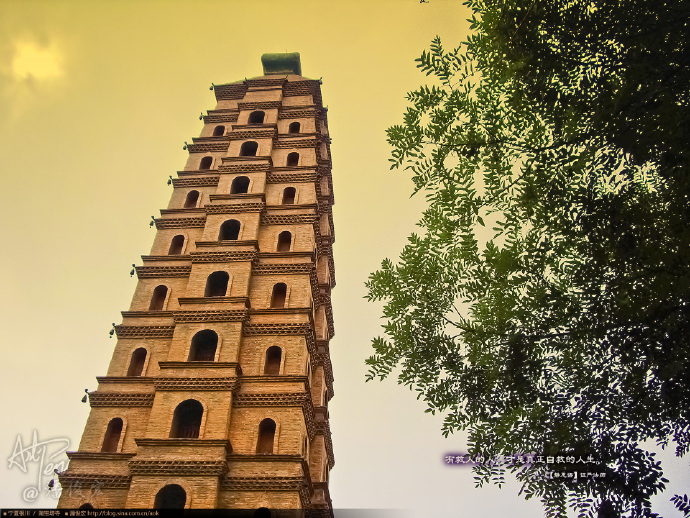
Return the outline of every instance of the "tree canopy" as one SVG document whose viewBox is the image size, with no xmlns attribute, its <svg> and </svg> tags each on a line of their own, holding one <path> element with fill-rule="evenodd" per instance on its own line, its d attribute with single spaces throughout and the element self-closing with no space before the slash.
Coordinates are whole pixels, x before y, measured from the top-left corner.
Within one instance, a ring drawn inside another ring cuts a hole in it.
<svg viewBox="0 0 690 518">
<path fill-rule="evenodd" d="M 373 340 L 374 353 L 368 360 L 370 379 L 397 375 L 398 381 L 415 389 L 431 411 L 445 414 L 443 434 L 468 430 L 470 453 L 491 457 L 522 452 L 557 458 L 589 458 L 588 471 L 604 475 L 574 479 L 566 475 L 577 468 L 573 463 L 477 465 L 478 482 L 501 482 L 506 469 L 516 473 L 526 497 L 540 497 L 548 516 L 564 516 L 569 505 L 581 516 L 654 516 L 649 499 L 667 483 L 656 457 L 643 442 L 651 440 L 683 457 L 690 448 L 690 177 L 688 168 L 690 133 L 690 4 L 684 1 L 542 0 L 470 0 L 472 34 L 460 47 L 447 52 L 437 37 L 417 61 L 432 83 L 409 93 L 403 124 L 388 128 L 392 167 L 410 171 L 417 192 L 425 193 L 429 206 L 396 263 L 386 259 L 368 281 L 368 300 L 384 300 L 385 335 Z M 690 506 L 679 495 L 675 506 L 689 514 Z"/>
</svg>

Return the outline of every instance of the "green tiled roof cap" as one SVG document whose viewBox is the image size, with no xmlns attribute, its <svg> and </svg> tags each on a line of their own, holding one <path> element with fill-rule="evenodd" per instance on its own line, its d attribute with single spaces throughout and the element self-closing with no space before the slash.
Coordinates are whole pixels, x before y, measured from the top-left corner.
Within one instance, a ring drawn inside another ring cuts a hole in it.
<svg viewBox="0 0 690 518">
<path fill-rule="evenodd" d="M 267 53 L 262 55 L 261 58 L 264 75 L 271 74 L 289 74 L 302 75 L 301 68 L 300 54 L 296 52 L 292 53 Z"/>
</svg>

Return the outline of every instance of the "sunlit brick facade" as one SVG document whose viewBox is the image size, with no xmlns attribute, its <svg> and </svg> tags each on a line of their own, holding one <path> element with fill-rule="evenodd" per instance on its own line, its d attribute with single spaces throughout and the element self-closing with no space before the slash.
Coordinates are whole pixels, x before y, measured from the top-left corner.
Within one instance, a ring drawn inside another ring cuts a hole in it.
<svg viewBox="0 0 690 518">
<path fill-rule="evenodd" d="M 98 377 L 98 389 L 89 395 L 91 411 L 77 452 L 69 452 L 70 468 L 61 474 L 60 508 L 147 508 L 158 507 L 322 510 L 311 514 L 332 515 L 327 476 L 334 463 L 327 407 L 334 390 L 328 343 L 334 332 L 330 294 L 334 286 L 331 160 L 326 112 L 321 101 L 320 81 L 302 78 L 298 54 L 264 55 L 264 76 L 214 87 L 217 106 L 203 117 L 202 134 L 187 146 L 190 159 L 174 180 L 170 204 L 155 221 L 156 234 L 151 251 L 136 268 L 138 282 L 129 310 L 122 313 L 122 324 L 115 326 L 117 341 L 106 376 Z"/>
</svg>

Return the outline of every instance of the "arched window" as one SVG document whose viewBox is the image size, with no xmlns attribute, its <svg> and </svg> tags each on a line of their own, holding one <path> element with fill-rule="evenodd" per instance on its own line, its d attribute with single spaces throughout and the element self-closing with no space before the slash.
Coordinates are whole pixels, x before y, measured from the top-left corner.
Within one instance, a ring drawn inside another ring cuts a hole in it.
<svg viewBox="0 0 690 518">
<path fill-rule="evenodd" d="M 114 418 L 109 422 L 102 445 L 101 452 L 113 453 L 117 451 L 123 427 L 123 422 L 121 418 Z"/>
<path fill-rule="evenodd" d="M 181 255 L 184 245 L 184 235 L 176 235 L 172 239 L 168 254 L 169 255 Z"/>
<path fill-rule="evenodd" d="M 254 141 L 247 141 L 242 144 L 240 151 L 240 156 L 256 156 L 258 148 L 258 143 Z"/>
<path fill-rule="evenodd" d="M 290 167 L 293 166 L 298 166 L 299 162 L 299 153 L 295 152 L 292 152 L 287 155 L 287 158 L 286 165 Z"/>
<path fill-rule="evenodd" d="M 200 170 L 205 170 L 210 169 L 213 161 L 213 157 L 211 156 L 206 156 L 201 159 L 199 167 Z"/>
<path fill-rule="evenodd" d="M 189 399 L 179 404 L 174 411 L 172 425 L 170 433 L 170 438 L 198 438 L 203 414 L 203 407 L 200 402 L 193 399 Z"/>
<path fill-rule="evenodd" d="M 249 178 L 245 176 L 239 176 L 234 178 L 231 184 L 231 189 L 230 194 L 241 194 L 248 193 L 249 186 L 250 182 Z"/>
<path fill-rule="evenodd" d="M 197 332 L 192 339 L 188 361 L 214 361 L 218 342 L 218 335 L 213 331 L 208 329 Z"/>
<path fill-rule="evenodd" d="M 296 121 L 291 123 L 290 123 L 288 131 L 290 133 L 300 133 L 300 123 Z"/>
<path fill-rule="evenodd" d="M 282 308 L 285 306 L 287 287 L 285 283 L 276 283 L 273 288 L 270 305 L 271 308 Z"/>
<path fill-rule="evenodd" d="M 294 187 L 288 187 L 283 190 L 282 204 L 295 204 L 296 190 Z"/>
<path fill-rule="evenodd" d="M 150 304 L 149 311 L 158 311 L 163 310 L 164 305 L 166 298 L 168 290 L 167 286 L 163 285 L 159 285 L 154 289 Z"/>
<path fill-rule="evenodd" d="M 264 369 L 264 375 L 280 375 L 280 367 L 282 355 L 282 349 L 277 346 L 272 346 L 267 349 L 266 354 Z"/>
<path fill-rule="evenodd" d="M 130 362 L 127 373 L 127 376 L 141 376 L 143 371 L 147 355 L 147 350 L 144 348 L 137 348 L 132 354 Z"/>
<path fill-rule="evenodd" d="M 238 238 L 241 225 L 238 220 L 231 219 L 226 221 L 221 225 L 219 233 L 219 241 L 230 240 L 237 240 Z"/>
<path fill-rule="evenodd" d="M 197 206 L 197 204 L 199 197 L 199 192 L 195 190 L 192 190 L 187 194 L 184 205 L 184 208 L 193 208 Z"/>
<path fill-rule="evenodd" d="M 213 132 L 213 136 L 223 136 L 225 131 L 225 126 L 221 125 L 219 125 L 215 127 Z"/>
<path fill-rule="evenodd" d="M 291 233 L 288 231 L 284 231 L 279 234 L 277 246 L 277 252 L 283 252 L 290 251 L 291 243 Z"/>
<path fill-rule="evenodd" d="M 79 510 L 92 510 L 95 508 L 89 503 L 85 503 L 78 507 Z"/>
<path fill-rule="evenodd" d="M 276 427 L 276 423 L 272 419 L 268 418 L 260 422 L 259 431 L 256 453 L 259 454 L 269 454 L 273 453 L 273 446 Z"/>
<path fill-rule="evenodd" d="M 186 492 L 182 487 L 176 484 L 171 484 L 163 487 L 156 495 L 154 503 L 154 509 L 184 509 L 186 502 Z"/>
<path fill-rule="evenodd" d="M 249 115 L 248 122 L 250 124 L 262 124 L 264 123 L 265 113 L 262 111 L 254 111 Z"/>
<path fill-rule="evenodd" d="M 229 279 L 229 275 L 227 272 L 219 271 L 213 273 L 208 277 L 204 296 L 207 297 L 221 297 L 226 296 Z"/>
</svg>

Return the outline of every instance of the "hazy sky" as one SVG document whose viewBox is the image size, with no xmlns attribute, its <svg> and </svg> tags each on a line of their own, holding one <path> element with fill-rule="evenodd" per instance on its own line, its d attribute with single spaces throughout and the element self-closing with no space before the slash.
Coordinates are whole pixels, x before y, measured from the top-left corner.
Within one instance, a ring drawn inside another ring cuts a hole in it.
<svg viewBox="0 0 690 518">
<path fill-rule="evenodd" d="M 389 171 L 385 128 L 401 121 L 406 93 L 426 80 L 413 63 L 437 33 L 450 49 L 466 37 L 468 13 L 458 0 L 274 1 L 0 1 L 0 173 L 2 177 L 0 280 L 0 340 L 2 351 L 2 401 L 0 506 L 54 507 L 57 502 L 44 490 L 50 477 L 42 477 L 39 496 L 29 505 L 39 480 L 39 462 L 11 457 L 19 435 L 26 446 L 35 430 L 40 441 L 48 441 L 43 469 L 50 471 L 47 458 L 69 441 L 69 450 L 76 449 L 90 408 L 80 402 L 85 388 L 96 389 L 95 375 L 104 375 L 116 340 L 107 338 L 112 322 L 121 323 L 120 311 L 127 309 L 137 280 L 128 273 L 150 249 L 155 231 L 149 228 L 150 217 L 167 205 L 172 189 L 165 182 L 186 164 L 183 142 L 200 133 L 199 113 L 215 107 L 210 85 L 261 75 L 260 55 L 267 52 L 300 52 L 304 76 L 323 79 L 323 100 L 327 107 L 333 159 L 336 286 L 333 296 L 336 336 L 331 342 L 335 395 L 329 406 L 336 464 L 331 474 L 331 495 L 336 508 L 410 508 L 409 516 L 426 516 L 437 510 L 450 517 L 542 516 L 540 503 L 516 497 L 517 485 L 474 489 L 470 470 L 443 466 L 443 454 L 465 450 L 462 436 L 442 439 L 440 418 L 423 414 L 424 405 L 393 381 L 364 383 L 371 338 L 380 333 L 380 306 L 363 301 L 365 279 L 385 257 L 396 258 L 420 215 L 422 199 L 409 199 L 412 184 L 404 173 Z M 664 516 L 681 516 L 666 503 Z"/>
</svg>

